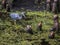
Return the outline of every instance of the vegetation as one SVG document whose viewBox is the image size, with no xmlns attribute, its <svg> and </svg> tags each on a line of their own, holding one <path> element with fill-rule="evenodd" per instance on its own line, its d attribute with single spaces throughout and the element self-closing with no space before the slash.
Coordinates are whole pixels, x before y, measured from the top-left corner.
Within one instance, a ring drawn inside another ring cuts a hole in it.
<svg viewBox="0 0 60 45">
<path fill-rule="evenodd" d="M 3 12 L 3 14 L 2 15 L 0 14 L 0 45 L 40 45 L 40 42 L 41 42 L 41 38 L 45 38 L 47 42 L 48 41 L 51 45 L 60 45 L 60 33 L 57 34 L 57 33 L 55 34 L 55 38 L 53 39 L 49 39 L 48 36 L 50 32 L 50 29 L 53 26 L 53 16 L 54 14 L 52 12 L 47 12 L 47 11 L 33 11 L 33 10 L 31 10 L 30 11 L 28 10 L 26 11 L 27 12 L 26 14 L 28 19 L 26 20 L 25 19 L 22 19 L 22 20 L 17 20 L 16 22 L 14 21 L 9 17 L 9 14 L 15 9 L 11 10 L 11 12 L 8 12 L 8 13 L 5 11 L 5 9 L 1 9 L 2 7 L 1 7 L 2 5 L 0 5 L 0 12 Z M 25 31 L 25 28 L 28 23 L 30 25 L 32 26 L 32 29 L 33 29 L 33 34 L 30 34 Z M 42 27 L 43 28 L 43 32 L 41 32 L 37 30 L 37 25 L 41 20 L 43 25 L 42 26 L 44 27 Z M 19 9 L 18 11 L 16 10 L 17 13 L 20 13 L 20 11 L 23 11 L 24 9 L 23 7 L 22 10 Z M 46 3 L 44 2 L 45 0 L 43 0 L 43 2 L 41 2 L 41 6 L 42 4 Z M 0 4 L 1 4 L 1 2 L 2 0 L 0 0 Z M 59 16 L 60 19 L 60 14 L 57 15 Z M 13 0 L 11 0 L 12 2 Z M 59 21 L 60 22 L 60 20 Z M 11 3 L 11 2 L 10 2 Z M 39 6 L 39 5 L 38 5 Z M 44 7 L 44 6 L 43 6 Z M 7 14 L 6 14 L 7 13 Z"/>
<path fill-rule="evenodd" d="M 42 11 L 28 11 L 26 15 L 27 15 L 28 18 L 32 18 L 28 20 L 25 20 L 24 19 L 17 21 L 16 24 L 13 25 L 13 23 L 12 19 L 6 17 L 5 19 L 0 18 L 0 45 L 30 45 L 34 44 L 35 45 L 39 45 L 41 41 L 40 39 L 44 37 L 46 40 L 47 42 L 48 40 L 51 45 L 60 45 L 59 39 L 60 41 L 60 36 L 57 34 L 56 33 L 55 39 L 49 39 L 48 37 L 49 33 L 49 29 L 53 26 L 53 13 L 48 13 L 50 12 L 44 13 L 47 11 L 40 12 Z M 28 33 L 25 32 L 24 29 L 25 28 L 27 24 L 28 24 L 32 25 L 33 33 L 35 34 L 32 35 Z M 41 21 L 43 22 L 43 32 L 39 32 L 36 28 L 37 28 L 37 24 Z M 60 18 L 60 14 L 58 14 L 59 16 Z M 60 21 L 60 20 L 59 19 L 59 21 Z M 14 23 L 15 23 L 15 22 L 14 21 Z"/>
</svg>

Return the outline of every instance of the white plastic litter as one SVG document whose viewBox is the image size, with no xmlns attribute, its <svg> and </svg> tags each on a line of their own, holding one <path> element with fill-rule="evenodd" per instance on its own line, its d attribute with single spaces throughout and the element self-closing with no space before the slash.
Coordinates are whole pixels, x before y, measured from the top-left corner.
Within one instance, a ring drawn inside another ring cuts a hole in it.
<svg viewBox="0 0 60 45">
<path fill-rule="evenodd" d="M 11 13 L 10 16 L 13 20 L 22 19 L 22 15 L 20 15 L 17 13 Z"/>
</svg>

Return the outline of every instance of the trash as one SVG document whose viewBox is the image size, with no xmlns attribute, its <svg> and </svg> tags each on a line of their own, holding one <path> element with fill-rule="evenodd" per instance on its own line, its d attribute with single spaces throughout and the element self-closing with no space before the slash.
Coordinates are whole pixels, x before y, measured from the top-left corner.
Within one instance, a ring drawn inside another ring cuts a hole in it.
<svg viewBox="0 0 60 45">
<path fill-rule="evenodd" d="M 11 12 L 10 17 L 14 20 L 22 19 L 22 15 L 20 15 L 17 13 L 12 13 Z"/>
<path fill-rule="evenodd" d="M 26 17 L 26 12 L 21 12 L 21 14 L 25 19 Z"/>
</svg>

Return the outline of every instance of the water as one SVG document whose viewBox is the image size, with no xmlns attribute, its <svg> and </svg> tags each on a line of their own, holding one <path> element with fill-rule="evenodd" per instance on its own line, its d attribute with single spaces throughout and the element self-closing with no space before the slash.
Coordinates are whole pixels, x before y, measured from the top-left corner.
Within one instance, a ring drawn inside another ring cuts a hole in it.
<svg viewBox="0 0 60 45">
<path fill-rule="evenodd" d="M 34 11 L 35 10 L 45 10 L 45 3 L 39 4 L 41 5 L 35 4 L 35 0 L 28 0 L 30 1 L 26 0 L 23 0 L 19 1 L 19 0 L 15 2 L 15 7 L 13 7 L 17 10 L 21 9 L 22 8 Z"/>
</svg>

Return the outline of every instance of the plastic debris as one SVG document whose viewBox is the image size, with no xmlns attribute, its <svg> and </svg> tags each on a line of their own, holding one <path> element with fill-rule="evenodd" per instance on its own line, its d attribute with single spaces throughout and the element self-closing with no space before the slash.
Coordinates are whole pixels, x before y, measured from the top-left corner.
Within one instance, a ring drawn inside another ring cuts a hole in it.
<svg viewBox="0 0 60 45">
<path fill-rule="evenodd" d="M 14 20 L 22 19 L 22 15 L 20 15 L 17 13 L 12 13 L 11 12 L 10 17 Z"/>
</svg>

